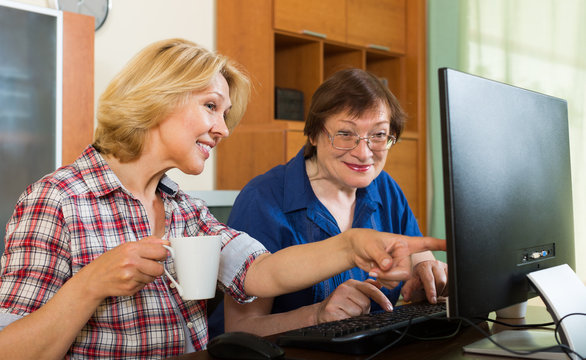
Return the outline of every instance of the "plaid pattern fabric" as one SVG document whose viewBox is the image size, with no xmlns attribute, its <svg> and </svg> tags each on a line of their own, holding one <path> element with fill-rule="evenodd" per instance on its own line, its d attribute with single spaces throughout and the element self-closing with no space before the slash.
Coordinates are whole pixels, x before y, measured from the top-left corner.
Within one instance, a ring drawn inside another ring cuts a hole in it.
<svg viewBox="0 0 586 360">
<path fill-rule="evenodd" d="M 71 276 L 105 252 L 125 242 L 136 241 L 151 234 L 145 210 L 139 201 L 123 188 L 118 179 L 98 152 L 91 145 L 72 165 L 61 168 L 27 188 L 19 199 L 13 215 L 7 226 L 6 250 L 1 259 L 0 286 L 0 312 L 24 316 L 36 310 L 49 300 Z M 185 343 L 183 323 L 187 324 L 196 351 L 205 348 L 208 338 L 205 301 L 183 301 L 163 275 L 133 296 L 112 297 L 105 299 L 75 340 L 67 356 L 73 358 L 161 358 L 183 353 Z M 222 235 L 223 247 L 240 233 L 218 222 L 209 212 L 204 203 L 177 190 L 177 185 L 165 176 L 159 185 L 165 208 L 166 228 L 172 236 Z M 249 265 L 260 252 L 253 245 L 251 252 L 221 260 L 242 265 L 232 280 L 220 285 L 238 301 L 249 301 L 243 290 L 243 280 Z M 168 258 L 165 266 L 175 276 L 172 259 Z M 178 303 L 179 311 L 174 310 L 174 303 Z"/>
</svg>

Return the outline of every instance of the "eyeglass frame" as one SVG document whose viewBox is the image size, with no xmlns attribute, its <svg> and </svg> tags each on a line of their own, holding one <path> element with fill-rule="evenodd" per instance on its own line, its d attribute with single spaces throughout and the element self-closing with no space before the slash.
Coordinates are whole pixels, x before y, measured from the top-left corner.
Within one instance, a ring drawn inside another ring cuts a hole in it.
<svg viewBox="0 0 586 360">
<path fill-rule="evenodd" d="M 388 151 L 393 145 L 397 143 L 397 138 L 393 135 L 387 135 L 387 141 L 385 149 L 377 150 L 373 150 L 371 147 L 371 139 L 377 135 L 375 134 L 363 137 L 362 137 L 355 133 L 353 135 L 357 140 L 352 148 L 339 148 L 334 145 L 334 137 L 341 134 L 337 134 L 331 135 L 327 129 L 324 129 L 324 131 L 328 137 L 333 148 L 338 150 L 342 150 L 349 151 L 354 149 L 357 147 L 361 140 L 365 140 L 368 148 L 372 151 Z"/>
</svg>

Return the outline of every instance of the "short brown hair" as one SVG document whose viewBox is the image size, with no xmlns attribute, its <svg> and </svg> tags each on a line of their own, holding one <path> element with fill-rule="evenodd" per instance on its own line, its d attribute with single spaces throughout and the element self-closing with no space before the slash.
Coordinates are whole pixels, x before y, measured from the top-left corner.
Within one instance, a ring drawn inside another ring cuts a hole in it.
<svg viewBox="0 0 586 360">
<path fill-rule="evenodd" d="M 315 140 L 324 129 L 324 124 L 328 118 L 346 110 L 352 116 L 359 117 L 365 112 L 377 107 L 379 103 L 386 104 L 391 112 L 389 120 L 391 134 L 398 139 L 403 131 L 405 120 L 405 114 L 398 101 L 389 89 L 373 74 L 365 70 L 355 68 L 351 68 L 338 71 L 320 85 L 313 95 L 307 119 L 305 123 L 304 133 L 307 137 L 304 153 L 305 159 L 315 157 L 317 149 L 311 142 Z"/>
<path fill-rule="evenodd" d="M 235 62 L 224 56 L 212 52 L 190 41 L 182 39 L 169 39 L 156 42 L 146 47 L 131 59 L 111 82 L 99 99 L 97 115 L 97 125 L 93 146 L 103 154 L 110 154 L 124 162 L 136 159 L 142 152 L 147 132 L 168 116 L 179 106 L 183 105 L 193 92 L 205 89 L 216 74 L 222 74 L 228 83 L 232 107 L 227 116 L 226 123 L 229 129 L 233 129 L 242 117 L 245 111 L 250 91 L 250 80 Z"/>
</svg>

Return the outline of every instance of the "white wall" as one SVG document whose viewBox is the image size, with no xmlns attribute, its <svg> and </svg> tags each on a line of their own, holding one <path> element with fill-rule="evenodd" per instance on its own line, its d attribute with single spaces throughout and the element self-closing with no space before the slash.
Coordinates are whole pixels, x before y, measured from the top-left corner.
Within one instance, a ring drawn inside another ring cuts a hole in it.
<svg viewBox="0 0 586 360">
<path fill-rule="evenodd" d="M 95 34 L 95 103 L 97 107 L 97 99 L 106 87 L 109 81 L 134 54 L 151 42 L 167 38 L 178 37 L 185 38 L 200 44 L 209 49 L 215 49 L 215 0 L 174 0 L 170 1 L 150 0 L 112 0 L 112 9 L 105 23 Z M 206 163 L 204 172 L 197 176 L 188 176 L 175 169 L 168 174 L 181 184 L 182 190 L 212 190 L 215 186 L 215 158 L 213 154 Z"/>
<path fill-rule="evenodd" d="M 98 98 L 105 88 L 110 80 L 132 56 L 149 43 L 166 38 L 177 37 L 185 38 L 200 44 L 209 49 L 215 49 L 215 0 L 173 0 L 169 1 L 151 0 L 112 0 L 112 8 L 105 23 L 95 34 L 95 82 L 94 91 L 96 108 Z M 203 173 L 197 176 L 189 176 L 175 170 L 168 174 L 181 184 L 179 185 L 185 190 L 212 190 L 215 186 L 215 158 L 213 153 L 206 163 L 206 167 Z M 50 0 L 20 0 L 19 2 L 48 7 L 54 7 L 54 2 Z"/>
</svg>

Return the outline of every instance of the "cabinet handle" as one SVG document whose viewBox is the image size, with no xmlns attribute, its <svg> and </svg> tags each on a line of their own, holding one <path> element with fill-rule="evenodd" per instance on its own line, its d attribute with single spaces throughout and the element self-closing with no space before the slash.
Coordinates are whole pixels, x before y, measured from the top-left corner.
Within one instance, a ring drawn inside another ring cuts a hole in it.
<svg viewBox="0 0 586 360">
<path fill-rule="evenodd" d="M 316 32 L 308 30 L 302 30 L 302 34 L 313 36 L 320 38 L 326 39 L 325 38 L 327 37 L 326 34 Z"/>
<path fill-rule="evenodd" d="M 379 50 L 390 52 L 390 48 L 386 46 L 374 44 L 370 44 L 369 43 L 368 48 Z"/>
</svg>

